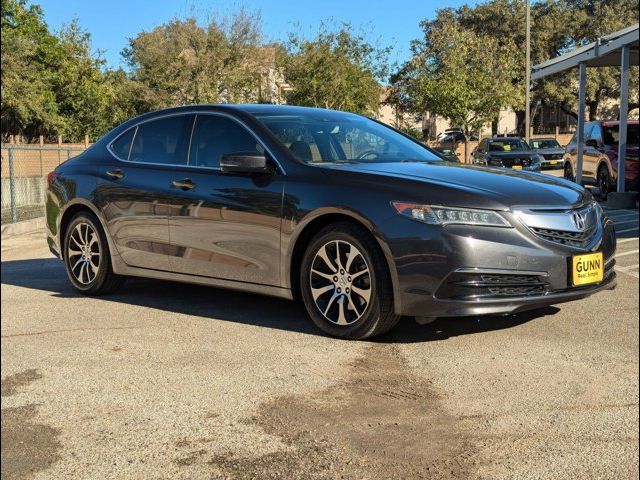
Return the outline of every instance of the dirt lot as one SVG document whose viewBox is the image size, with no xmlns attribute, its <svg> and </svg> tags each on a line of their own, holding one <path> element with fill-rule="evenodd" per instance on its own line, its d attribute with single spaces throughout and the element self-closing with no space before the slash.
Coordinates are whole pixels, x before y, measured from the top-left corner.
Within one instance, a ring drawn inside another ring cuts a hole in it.
<svg viewBox="0 0 640 480">
<path fill-rule="evenodd" d="M 2 478 L 136 478 L 214 478 L 384 479 L 391 478 L 638 478 L 638 219 L 636 211 L 615 213 L 623 239 L 619 247 L 619 288 L 576 302 L 517 316 L 440 320 L 424 327 L 404 318 L 396 330 L 375 342 L 346 342 L 324 337 L 312 326 L 300 305 L 255 295 L 155 281 L 131 280 L 122 293 L 102 298 L 80 298 L 69 285 L 61 263 L 49 255 L 41 232 L 2 240 Z"/>
</svg>

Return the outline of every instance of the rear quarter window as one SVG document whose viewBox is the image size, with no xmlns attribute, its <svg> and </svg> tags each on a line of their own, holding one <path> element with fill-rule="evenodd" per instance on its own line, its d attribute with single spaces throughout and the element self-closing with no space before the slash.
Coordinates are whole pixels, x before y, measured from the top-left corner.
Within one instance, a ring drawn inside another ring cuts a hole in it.
<svg viewBox="0 0 640 480">
<path fill-rule="evenodd" d="M 111 145 L 111 149 L 114 154 L 121 159 L 128 160 L 129 154 L 131 149 L 131 145 L 135 134 L 136 127 L 134 127 L 119 136 Z"/>
</svg>

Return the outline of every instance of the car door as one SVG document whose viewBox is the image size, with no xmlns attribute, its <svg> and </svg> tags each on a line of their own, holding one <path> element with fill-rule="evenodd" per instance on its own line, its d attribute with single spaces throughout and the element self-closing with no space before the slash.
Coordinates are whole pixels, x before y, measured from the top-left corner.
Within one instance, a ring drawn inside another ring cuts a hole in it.
<svg viewBox="0 0 640 480">
<path fill-rule="evenodd" d="M 112 158 L 102 166 L 96 191 L 96 202 L 106 221 L 108 230 L 123 261 L 131 266 L 162 270 L 170 270 L 169 254 L 170 250 L 168 218 L 170 211 L 172 168 L 175 163 L 186 164 L 186 153 L 193 115 L 179 114 L 146 121 L 135 126 L 117 138 L 109 147 Z"/>
<path fill-rule="evenodd" d="M 588 133 L 585 134 L 585 144 L 583 156 L 584 160 L 583 173 L 585 180 L 596 182 L 597 168 L 602 154 L 601 149 L 603 144 L 602 139 L 602 130 L 600 124 L 594 123 Z"/>
<path fill-rule="evenodd" d="M 230 152 L 265 151 L 254 135 L 235 119 L 225 114 L 197 114 L 192 132 L 188 165 L 174 172 L 174 182 L 178 182 L 171 193 L 172 203 L 169 225 L 172 253 L 170 260 L 173 270 L 182 273 L 276 286 L 280 286 L 280 238 L 284 181 L 283 172 L 274 170 L 272 174 L 237 174 L 223 173 L 220 169 L 220 157 Z"/>
</svg>

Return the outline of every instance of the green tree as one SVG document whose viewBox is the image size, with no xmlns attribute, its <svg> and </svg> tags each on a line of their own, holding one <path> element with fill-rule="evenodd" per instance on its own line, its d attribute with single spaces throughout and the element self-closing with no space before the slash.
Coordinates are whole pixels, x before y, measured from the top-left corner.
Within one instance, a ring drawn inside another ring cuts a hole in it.
<svg viewBox="0 0 640 480">
<path fill-rule="evenodd" d="M 535 6 L 536 13 L 532 35 L 532 63 L 539 63 L 567 52 L 572 49 L 594 41 L 599 37 L 609 34 L 636 23 L 638 18 L 638 0 L 561 0 L 557 2 L 541 3 Z M 577 95 L 578 73 L 575 69 L 539 81 L 533 86 L 534 98 L 548 104 L 557 103 L 565 113 L 577 118 Z M 619 96 L 620 69 L 616 67 L 588 68 L 586 88 L 586 104 L 588 108 L 589 120 L 595 120 L 601 113 L 602 102 L 609 99 L 617 100 Z M 631 96 L 630 109 L 638 108 L 638 68 L 633 66 L 631 77 Z"/>
<path fill-rule="evenodd" d="M 54 66 L 51 76 L 51 82 L 59 112 L 63 119 L 63 124 L 59 130 L 63 137 L 73 141 L 79 141 L 87 134 L 92 138 L 97 138 L 114 126 L 113 120 L 108 114 L 108 91 L 103 71 L 105 60 L 98 54 L 93 54 L 91 50 L 91 41 L 89 33 L 81 29 L 77 21 L 72 21 L 57 33 L 57 46 Z"/>
<path fill-rule="evenodd" d="M 57 39 L 50 34 L 43 18 L 43 13 L 40 7 L 36 5 L 26 6 L 26 0 L 2 0 L 1 7 L 1 104 L 0 109 L 2 135 L 5 140 L 8 134 L 21 134 L 27 136 L 55 133 L 62 124 L 62 119 L 59 114 L 55 95 L 51 85 L 51 73 L 48 67 L 53 53 L 57 46 Z"/>
<path fill-rule="evenodd" d="M 123 122 L 142 113 L 152 110 L 153 106 L 150 102 L 147 87 L 141 83 L 131 78 L 129 74 L 120 68 L 115 70 L 107 70 L 105 73 L 105 98 L 106 102 L 105 113 L 105 117 L 110 120 L 111 126 L 118 125 Z"/>
<path fill-rule="evenodd" d="M 2 99 L 1 112 L 3 137 L 13 134 L 20 134 L 32 139 L 40 135 L 50 135 L 61 134 L 66 140 L 79 141 L 88 133 L 93 139 L 99 137 L 115 124 L 109 114 L 107 88 L 103 71 L 104 59 L 91 51 L 90 35 L 74 21 L 55 34 L 50 33 L 44 20 L 41 8 L 36 5 L 27 6 L 25 0 L 2 0 Z"/>
<path fill-rule="evenodd" d="M 513 95 L 513 65 L 502 61 L 502 55 L 513 55 L 516 48 L 514 44 L 502 43 L 492 36 L 481 35 L 460 26 L 457 22 L 440 17 L 437 22 L 423 22 L 424 40 L 413 43 L 413 57 L 393 79 L 396 98 L 406 109 L 416 112 L 429 111 L 449 119 L 454 125 L 459 126 L 468 137 L 487 123 L 498 117 L 501 108 L 508 104 Z M 468 140 L 465 144 L 465 158 L 468 158 Z"/>
<path fill-rule="evenodd" d="M 202 27 L 194 17 L 183 20 L 175 19 L 148 32 L 142 32 L 130 41 L 129 47 L 122 53 L 132 69 L 132 78 L 144 87 L 141 92 L 146 103 L 156 108 L 182 104 L 259 101 L 262 62 L 265 52 L 261 48 L 260 18 L 241 10 L 230 18 L 219 21 L 213 19 Z"/>
<path fill-rule="evenodd" d="M 377 46 L 366 41 L 364 35 L 355 31 L 351 25 L 344 23 L 337 28 L 332 28 L 324 21 L 313 37 L 308 38 L 298 33 L 291 33 L 283 51 L 279 57 L 279 64 L 284 67 L 284 75 L 293 88 L 287 95 L 287 101 L 292 104 L 341 110 L 370 115 L 378 111 L 382 90 L 379 81 L 388 75 L 387 61 L 390 49 Z"/>
</svg>

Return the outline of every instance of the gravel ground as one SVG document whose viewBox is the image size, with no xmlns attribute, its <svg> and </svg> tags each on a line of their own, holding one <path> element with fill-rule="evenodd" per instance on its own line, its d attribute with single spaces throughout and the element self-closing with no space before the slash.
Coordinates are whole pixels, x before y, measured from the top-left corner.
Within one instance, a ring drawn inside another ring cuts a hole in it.
<svg viewBox="0 0 640 480">
<path fill-rule="evenodd" d="M 392 333 L 374 342 L 345 342 L 322 336 L 308 320 L 301 305 L 267 297 L 165 282 L 132 279 L 121 293 L 101 298 L 80 298 L 69 285 L 61 263 L 49 255 L 41 232 L 2 240 L 2 478 L 131 478 L 135 479 L 320 478 L 374 479 L 405 478 L 638 478 L 638 250 L 636 210 L 635 227 L 619 246 L 619 288 L 583 300 L 517 316 L 439 320 L 423 327 L 405 318 Z"/>
</svg>

